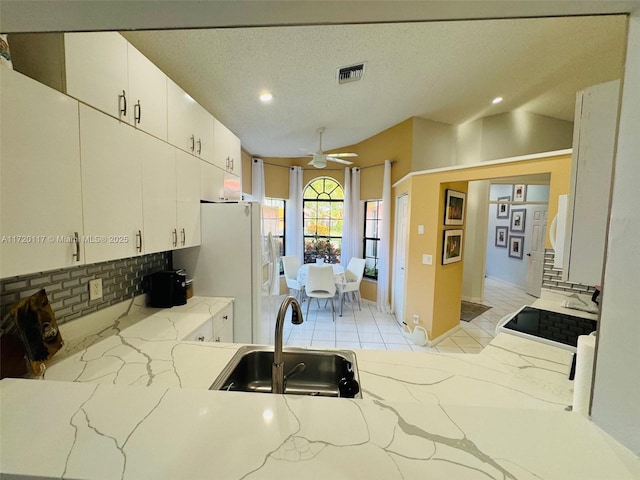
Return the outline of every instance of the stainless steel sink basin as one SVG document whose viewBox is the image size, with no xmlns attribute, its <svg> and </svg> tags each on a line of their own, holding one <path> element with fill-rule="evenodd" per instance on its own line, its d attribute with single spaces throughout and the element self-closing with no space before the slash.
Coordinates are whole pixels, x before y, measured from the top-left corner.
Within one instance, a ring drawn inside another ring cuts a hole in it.
<svg viewBox="0 0 640 480">
<path fill-rule="evenodd" d="M 284 394 L 340 397 L 339 382 L 349 376 L 349 370 L 353 371 L 354 379 L 360 384 L 355 353 L 347 350 L 316 350 L 290 347 L 283 349 L 285 380 Z M 272 379 L 273 347 L 263 346 L 244 346 L 239 349 L 209 389 L 218 390 L 271 393 Z M 353 398 L 362 398 L 360 391 Z"/>
</svg>

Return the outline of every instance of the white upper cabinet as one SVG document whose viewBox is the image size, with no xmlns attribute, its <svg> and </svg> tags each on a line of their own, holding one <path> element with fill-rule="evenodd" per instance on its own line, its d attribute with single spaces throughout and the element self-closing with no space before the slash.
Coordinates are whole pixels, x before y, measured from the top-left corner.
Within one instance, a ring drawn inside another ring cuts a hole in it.
<svg viewBox="0 0 640 480">
<path fill-rule="evenodd" d="M 153 138 L 91 108 L 80 104 L 80 129 L 82 192 L 86 263 L 91 263 L 135 256 L 144 253 L 142 198 L 142 159 L 149 155 L 148 147 Z"/>
<path fill-rule="evenodd" d="M 168 141 L 180 149 L 207 161 L 212 161 L 213 147 L 213 116 L 207 111 L 171 79 L 167 79 L 168 132 Z"/>
<path fill-rule="evenodd" d="M 177 219 L 176 223 L 178 235 L 178 241 L 177 248 L 181 248 L 200 245 L 201 241 L 200 216 L 200 174 L 200 160 L 186 153 L 176 149 L 175 177 L 176 181 Z"/>
<path fill-rule="evenodd" d="M 127 56 L 128 52 L 128 41 L 117 32 L 93 32 L 91 33 L 68 33 L 64 35 L 66 79 L 66 92 L 81 101 L 93 106 L 99 110 L 129 123 L 132 110 L 132 103 L 129 95 L 128 68 Z"/>
<path fill-rule="evenodd" d="M 224 180 L 225 171 L 204 161 L 200 161 L 201 177 L 200 191 L 202 200 L 212 202 L 225 201 Z"/>
<path fill-rule="evenodd" d="M 167 116 L 167 78 L 165 74 L 133 46 L 128 43 L 128 63 L 130 114 L 131 122 L 135 127 L 147 132 L 167 142 L 168 121 Z"/>
<path fill-rule="evenodd" d="M 64 33 L 66 81 L 66 93 L 114 117 L 118 118 L 163 140 L 167 140 L 167 76 L 117 32 L 93 32 L 89 33 Z"/>
<path fill-rule="evenodd" d="M 0 163 L 0 238 L 0 278 L 72 266 L 85 262 L 81 244 L 75 241 L 76 234 L 82 238 L 82 205 L 78 135 L 78 102 L 17 72 L 0 66 Z"/>
<path fill-rule="evenodd" d="M 617 80 L 587 88 L 577 94 L 574 128 L 571 187 L 567 205 L 567 220 L 564 243 L 563 270 L 563 278 L 571 282 L 594 286 L 601 283 L 603 262 L 605 251 L 606 236 L 617 120 L 620 82 Z"/>
<path fill-rule="evenodd" d="M 176 225 L 176 149 L 171 145 L 158 141 L 147 135 L 143 135 L 140 140 L 145 151 L 142 161 L 142 169 L 144 254 L 171 250 L 179 245 L 179 237 Z"/>
<path fill-rule="evenodd" d="M 241 178 L 241 144 L 240 139 L 223 124 L 215 118 L 213 120 L 213 135 L 214 139 L 213 160 L 213 164 L 218 166 L 226 171 L 234 174 Z"/>
</svg>

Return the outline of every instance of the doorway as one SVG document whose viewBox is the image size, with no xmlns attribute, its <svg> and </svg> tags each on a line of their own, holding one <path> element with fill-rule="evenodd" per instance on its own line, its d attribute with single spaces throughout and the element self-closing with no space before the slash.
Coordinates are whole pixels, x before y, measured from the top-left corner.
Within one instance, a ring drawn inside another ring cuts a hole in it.
<svg viewBox="0 0 640 480">
<path fill-rule="evenodd" d="M 408 205 L 408 195 L 404 194 L 396 198 L 394 245 L 394 270 L 392 292 L 392 298 L 393 310 L 395 313 L 396 319 L 401 325 L 404 320 L 404 295 L 406 258 L 408 230 L 407 231 L 408 221 L 407 215 Z"/>
<path fill-rule="evenodd" d="M 540 297 L 544 262 L 545 239 L 548 211 L 549 185 L 546 175 L 499 179 L 491 182 L 490 190 L 487 234 L 485 275 L 490 278 L 522 289 L 527 293 L 536 297 Z"/>
</svg>

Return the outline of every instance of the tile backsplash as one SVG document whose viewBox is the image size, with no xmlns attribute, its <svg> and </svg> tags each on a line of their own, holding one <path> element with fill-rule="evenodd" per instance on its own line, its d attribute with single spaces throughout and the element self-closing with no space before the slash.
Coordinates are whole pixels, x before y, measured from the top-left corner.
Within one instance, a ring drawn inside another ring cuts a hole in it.
<svg viewBox="0 0 640 480">
<path fill-rule="evenodd" d="M 169 268 L 171 259 L 170 251 L 141 256 L 56 270 L 2 279 L 0 281 L 0 319 L 4 319 L 9 307 L 21 299 L 30 296 L 44 287 L 58 324 L 66 322 L 126 300 L 142 293 L 142 278 L 149 273 Z M 103 279 L 103 298 L 89 301 L 88 281 L 99 278 Z"/>
<path fill-rule="evenodd" d="M 581 294 L 592 294 L 595 290 L 594 286 L 589 286 L 581 284 L 562 281 L 562 270 L 560 269 L 554 268 L 554 262 L 555 252 L 551 249 L 546 249 L 544 257 L 543 276 L 543 280 L 542 287 L 550 289 Z"/>
</svg>

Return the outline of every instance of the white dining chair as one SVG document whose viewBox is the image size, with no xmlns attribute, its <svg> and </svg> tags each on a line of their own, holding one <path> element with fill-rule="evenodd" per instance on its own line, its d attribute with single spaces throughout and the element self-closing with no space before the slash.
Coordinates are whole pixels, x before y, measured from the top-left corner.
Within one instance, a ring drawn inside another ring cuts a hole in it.
<svg viewBox="0 0 640 480">
<path fill-rule="evenodd" d="M 283 265 L 286 284 L 290 291 L 292 290 L 296 291 L 296 298 L 301 301 L 304 291 L 304 286 L 297 281 L 297 274 L 301 264 L 299 258 L 295 256 L 283 256 L 282 259 Z"/>
<path fill-rule="evenodd" d="M 305 287 L 305 294 L 309 299 L 306 314 L 308 314 L 312 298 L 316 298 L 318 303 L 318 307 L 320 307 L 319 299 L 326 299 L 331 302 L 332 318 L 335 321 L 334 297 L 336 293 L 336 286 L 333 268 L 330 266 L 322 266 L 310 265 Z"/>
<path fill-rule="evenodd" d="M 357 298 L 360 311 L 361 310 L 360 285 L 363 277 L 366 261 L 365 259 L 352 257 L 350 260 L 345 271 L 345 283 L 339 286 L 340 294 L 340 316 L 342 312 L 344 300 L 344 295 L 350 293 L 354 294 Z M 352 309 L 355 315 L 354 303 L 352 300 Z"/>
</svg>

